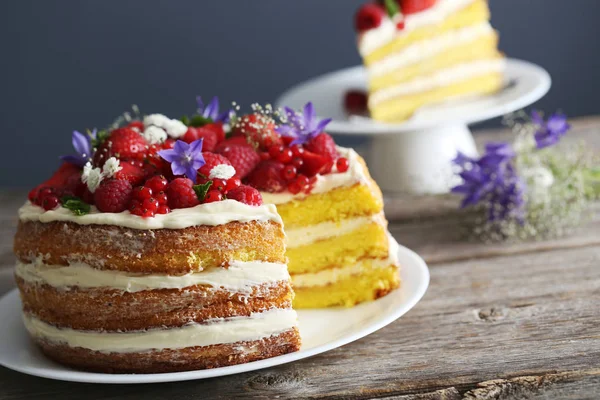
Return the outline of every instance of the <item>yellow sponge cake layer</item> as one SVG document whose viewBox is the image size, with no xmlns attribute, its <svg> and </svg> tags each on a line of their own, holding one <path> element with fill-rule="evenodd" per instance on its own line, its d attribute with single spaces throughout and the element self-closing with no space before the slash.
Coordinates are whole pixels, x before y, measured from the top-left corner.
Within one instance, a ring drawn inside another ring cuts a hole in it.
<svg viewBox="0 0 600 400">
<path fill-rule="evenodd" d="M 438 24 L 431 24 L 420 27 L 405 34 L 400 33 L 396 38 L 384 45 L 376 49 L 364 57 L 364 62 L 367 67 L 394 53 L 400 52 L 406 47 L 416 42 L 432 38 L 462 27 L 476 24 L 490 19 L 490 15 L 488 6 L 486 0 L 476 0 L 476 1 L 452 14 Z"/>
<path fill-rule="evenodd" d="M 349 233 L 332 237 L 314 242 L 314 243 L 297 247 L 289 247 L 286 254 L 289 258 L 288 269 L 291 274 L 314 272 L 334 267 L 355 264 L 361 259 L 368 257 L 383 258 L 388 255 L 389 247 L 386 227 L 375 221 L 363 225 Z"/>
</svg>

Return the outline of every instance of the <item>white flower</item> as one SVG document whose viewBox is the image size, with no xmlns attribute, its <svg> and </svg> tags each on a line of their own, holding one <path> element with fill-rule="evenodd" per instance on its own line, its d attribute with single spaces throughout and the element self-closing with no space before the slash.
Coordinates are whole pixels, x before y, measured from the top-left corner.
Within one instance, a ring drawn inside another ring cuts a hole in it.
<svg viewBox="0 0 600 400">
<path fill-rule="evenodd" d="M 89 161 L 84 167 L 81 179 L 83 183 L 85 183 L 90 191 L 90 192 L 94 193 L 97 188 L 100 184 L 103 179 L 104 178 L 100 168 L 93 168 Z"/>
<path fill-rule="evenodd" d="M 227 180 L 231 178 L 235 175 L 236 171 L 233 166 L 225 164 L 219 164 L 211 169 L 209 175 L 209 179 L 216 179 L 214 178 L 220 179 Z"/>
<path fill-rule="evenodd" d="M 110 178 L 114 176 L 118 171 L 122 170 L 122 167 L 120 165 L 120 161 L 114 157 L 110 157 L 105 163 L 103 167 L 102 174 L 104 178 Z"/>
<path fill-rule="evenodd" d="M 537 166 L 529 168 L 524 168 L 521 173 L 524 178 L 526 179 L 528 192 L 531 202 L 536 204 L 549 202 L 551 198 L 549 188 L 554 184 L 554 177 L 552 173 L 549 169 L 542 166 Z"/>
<path fill-rule="evenodd" d="M 162 143 L 167 139 L 167 134 L 164 129 L 154 125 L 151 125 L 145 129 L 142 135 L 150 145 Z"/>
<path fill-rule="evenodd" d="M 188 127 L 180 121 L 176 119 L 171 119 L 161 114 L 151 114 L 144 117 L 144 126 L 147 128 L 151 126 L 155 126 L 164 129 L 168 135 L 173 138 L 178 138 L 184 135 L 187 131 Z"/>
</svg>

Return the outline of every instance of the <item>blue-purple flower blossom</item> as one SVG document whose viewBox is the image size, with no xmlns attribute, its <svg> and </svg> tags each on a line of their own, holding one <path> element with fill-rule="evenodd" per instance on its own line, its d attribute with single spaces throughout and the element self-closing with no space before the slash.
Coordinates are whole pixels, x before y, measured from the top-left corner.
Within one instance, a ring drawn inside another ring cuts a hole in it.
<svg viewBox="0 0 600 400">
<path fill-rule="evenodd" d="M 197 106 L 197 112 L 205 118 L 209 118 L 216 122 L 228 123 L 231 116 L 235 112 L 231 109 L 227 110 L 223 113 L 219 113 L 219 100 L 217 96 L 213 97 L 210 103 L 205 107 L 201 96 L 196 96 Z"/>
<path fill-rule="evenodd" d="M 330 123 L 332 119 L 318 120 L 312 103 L 310 102 L 305 105 L 302 114 L 296 112 L 288 107 L 284 107 L 287 118 L 286 124 L 283 124 L 275 129 L 276 131 L 283 136 L 292 137 L 294 138 L 290 145 L 303 144 L 322 133 L 326 126 Z"/>
<path fill-rule="evenodd" d="M 64 161 L 71 163 L 80 167 L 83 167 L 86 163 L 92 159 L 93 153 L 92 140 L 96 138 L 97 132 L 96 128 L 94 130 L 88 133 L 89 134 L 84 134 L 78 131 L 73 131 L 72 138 L 72 143 L 75 150 L 77 154 L 71 155 L 61 156 L 60 158 Z"/>
<path fill-rule="evenodd" d="M 184 175 L 196 183 L 197 173 L 198 169 L 205 165 L 205 161 L 202 152 L 203 139 L 199 139 L 190 143 L 189 144 L 181 140 L 177 140 L 172 149 L 164 150 L 157 152 L 160 156 L 171 164 L 171 168 L 174 175 Z"/>
<path fill-rule="evenodd" d="M 459 174 L 463 180 L 462 184 L 452 188 L 452 192 L 461 194 L 465 196 L 461 204 L 462 208 L 483 202 L 487 202 L 489 214 L 487 218 L 491 221 L 504 219 L 510 216 L 522 221 L 524 214 L 524 200 L 523 196 L 525 186 L 522 180 L 517 174 L 511 162 L 516 154 L 510 145 L 506 143 L 489 143 L 485 149 L 485 154 L 479 159 L 469 157 L 459 152 L 457 156 L 453 161 L 461 170 Z"/>
<path fill-rule="evenodd" d="M 560 113 L 555 113 L 550 116 L 546 122 L 541 113 L 537 111 L 533 111 L 531 114 L 531 119 L 537 129 L 534 135 L 537 148 L 540 149 L 551 146 L 559 142 L 561 138 L 570 128 L 565 115 Z"/>
</svg>

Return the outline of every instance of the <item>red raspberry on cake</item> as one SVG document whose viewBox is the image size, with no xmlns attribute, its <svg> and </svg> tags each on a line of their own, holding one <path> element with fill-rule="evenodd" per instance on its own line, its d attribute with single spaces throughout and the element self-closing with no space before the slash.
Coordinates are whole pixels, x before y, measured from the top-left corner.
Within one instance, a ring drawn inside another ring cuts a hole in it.
<svg viewBox="0 0 600 400">
<path fill-rule="evenodd" d="M 109 179 L 101 182 L 100 184 L 94 193 L 94 201 L 99 211 L 110 213 L 118 213 L 126 210 L 131 202 L 133 189 L 131 184 L 129 181 L 121 179 Z"/>
<path fill-rule="evenodd" d="M 281 163 L 273 160 L 266 160 L 260 162 L 257 166 L 248 176 L 246 180 L 249 185 L 259 190 L 275 193 L 285 190 L 286 186 L 286 181 L 283 177 L 282 172 L 285 166 Z"/>
<path fill-rule="evenodd" d="M 221 154 L 231 161 L 231 165 L 236 169 L 236 175 L 241 179 L 245 178 L 258 164 L 260 161 L 260 157 L 250 145 L 245 144 L 243 145 L 230 145 L 222 148 L 219 153 Z"/>
<path fill-rule="evenodd" d="M 197 172 L 206 178 L 208 178 L 212 169 L 217 166 L 223 164 L 228 165 L 232 165 L 228 158 L 222 155 L 209 152 L 201 152 L 204 159 L 205 163 Z"/>
<path fill-rule="evenodd" d="M 109 136 L 100 146 L 97 150 L 94 156 L 94 165 L 101 168 L 110 157 L 114 157 L 125 160 L 132 160 L 141 161 L 145 158 L 148 147 L 148 143 L 140 133 L 131 128 L 119 128 L 112 131 Z"/>
<path fill-rule="evenodd" d="M 250 205 L 255 206 L 259 206 L 263 204 L 263 200 L 261 195 L 259 191 L 251 186 L 242 185 L 238 187 L 229 191 L 227 195 L 228 198 Z"/>
<path fill-rule="evenodd" d="M 168 200 L 168 206 L 172 209 L 194 207 L 200 203 L 196 194 L 193 188 L 193 182 L 187 178 L 175 178 L 167 187 L 166 193 Z"/>
<path fill-rule="evenodd" d="M 376 28 L 380 26 L 384 18 L 387 18 L 385 10 L 381 6 L 373 3 L 369 3 L 362 6 L 357 12 L 355 16 L 354 22 L 355 28 L 357 32 L 364 32 Z"/>
</svg>

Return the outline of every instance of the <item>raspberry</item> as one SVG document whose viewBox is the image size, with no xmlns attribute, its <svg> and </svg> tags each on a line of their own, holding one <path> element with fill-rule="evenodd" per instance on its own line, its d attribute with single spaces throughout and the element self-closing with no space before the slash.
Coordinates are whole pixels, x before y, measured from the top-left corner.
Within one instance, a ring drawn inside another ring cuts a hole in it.
<svg viewBox="0 0 600 400">
<path fill-rule="evenodd" d="M 400 9 L 403 14 L 406 15 L 417 13 L 425 10 L 433 6 L 436 2 L 436 0 L 399 0 Z"/>
<path fill-rule="evenodd" d="M 219 122 L 214 123 L 208 124 L 203 126 L 203 128 L 215 132 L 215 133 L 217 137 L 217 142 L 219 143 L 225 140 L 225 132 L 223 128 L 223 123 Z"/>
<path fill-rule="evenodd" d="M 171 209 L 193 207 L 199 204 L 198 198 L 193 188 L 193 182 L 187 178 L 178 178 L 170 182 L 166 191 L 168 200 L 168 204 Z"/>
<path fill-rule="evenodd" d="M 151 189 L 154 193 L 163 192 L 166 188 L 168 184 L 168 183 L 167 179 L 163 176 L 161 175 L 157 175 L 152 177 L 146 181 L 144 186 L 145 186 Z"/>
<path fill-rule="evenodd" d="M 325 156 L 333 161 L 337 159 L 337 151 L 336 147 L 335 142 L 331 136 L 324 132 L 318 135 L 307 142 L 305 146 L 307 150 L 320 155 Z"/>
<path fill-rule="evenodd" d="M 367 110 L 368 98 L 366 93 L 362 91 L 354 90 L 346 92 L 344 102 L 344 107 L 347 112 L 351 114 L 361 114 L 366 113 Z"/>
<path fill-rule="evenodd" d="M 205 165 L 200 168 L 198 172 L 205 177 L 208 178 L 212 169 L 216 166 L 221 164 L 232 165 L 228 158 L 222 155 L 209 152 L 202 152 L 205 161 Z"/>
<path fill-rule="evenodd" d="M 232 137 L 225 140 L 219 143 L 216 147 L 214 152 L 217 153 L 221 154 L 223 149 L 229 146 L 234 145 L 250 146 L 251 147 L 248 143 L 247 139 L 243 136 L 235 136 L 237 137 Z"/>
<path fill-rule="evenodd" d="M 361 32 L 367 31 L 375 28 L 381 25 L 383 19 L 386 13 L 384 9 L 378 5 L 369 3 L 362 6 L 357 12 L 355 16 L 355 27 L 356 31 Z"/>
<path fill-rule="evenodd" d="M 204 202 L 205 203 L 210 203 L 220 201 L 224 199 L 223 195 L 219 190 L 213 189 L 208 191 L 205 197 Z"/>
<path fill-rule="evenodd" d="M 286 181 L 281 177 L 284 166 L 281 162 L 270 160 L 261 161 L 253 171 L 247 176 L 247 183 L 251 186 L 259 190 L 270 192 L 280 192 L 286 189 Z"/>
<path fill-rule="evenodd" d="M 331 168 L 330 165 L 334 162 L 325 156 L 310 152 L 311 151 L 306 151 L 303 155 L 303 162 L 302 167 L 298 170 L 302 173 L 309 177 L 325 173 L 328 167 Z"/>
<path fill-rule="evenodd" d="M 336 165 L 338 172 L 342 173 L 347 171 L 349 168 L 349 163 L 348 159 L 344 157 L 341 157 L 337 160 Z"/>
<path fill-rule="evenodd" d="M 260 148 L 265 149 L 273 145 L 282 144 L 282 139 L 275 131 L 275 123 L 272 118 L 261 114 L 250 114 L 241 117 L 233 127 L 232 132 L 233 136 L 245 136 L 251 143 L 255 143 Z"/>
<path fill-rule="evenodd" d="M 244 185 L 242 185 L 228 192 L 227 197 L 234 200 L 238 201 L 242 203 L 254 206 L 259 206 L 263 204 L 262 196 L 259 191 L 254 188 Z"/>
<path fill-rule="evenodd" d="M 250 145 L 246 144 L 242 145 L 232 145 L 222 148 L 220 154 L 228 158 L 236 171 L 236 176 L 242 179 L 246 177 L 258 164 L 260 161 L 260 157 Z"/>
<path fill-rule="evenodd" d="M 132 186 L 129 181 L 118 179 L 111 179 L 100 182 L 101 183 L 94 193 L 94 200 L 97 207 L 100 211 L 110 213 L 118 213 L 126 210 L 130 203 L 132 198 Z"/>
<path fill-rule="evenodd" d="M 217 133 L 210 129 L 206 129 L 205 127 L 189 127 L 188 130 L 182 139 L 185 143 L 190 143 L 201 138 L 203 139 L 202 149 L 209 152 L 213 152 L 215 150 L 218 140 Z"/>
<path fill-rule="evenodd" d="M 99 147 L 94 156 L 94 164 L 99 167 L 102 167 L 107 159 L 111 157 L 115 157 L 119 159 L 142 161 L 146 155 L 148 144 L 144 138 L 135 130 L 131 128 L 119 128 L 112 131 L 107 139 Z"/>
<path fill-rule="evenodd" d="M 146 175 L 146 171 L 141 167 L 132 164 L 127 162 L 120 162 L 121 169 L 114 176 L 114 178 L 122 180 L 126 180 L 130 182 L 132 186 L 136 186 L 142 183 Z"/>
</svg>

